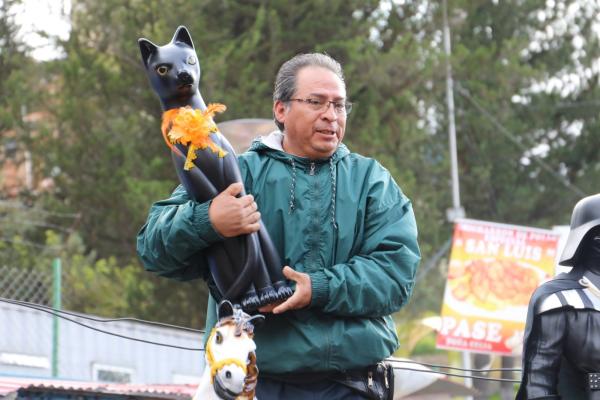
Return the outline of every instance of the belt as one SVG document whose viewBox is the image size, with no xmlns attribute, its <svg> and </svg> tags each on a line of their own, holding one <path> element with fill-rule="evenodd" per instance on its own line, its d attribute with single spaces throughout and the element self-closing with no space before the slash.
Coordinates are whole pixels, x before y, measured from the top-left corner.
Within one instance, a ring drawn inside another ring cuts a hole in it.
<svg viewBox="0 0 600 400">
<path fill-rule="evenodd" d="M 359 369 L 354 370 L 338 371 L 312 372 L 301 372 L 278 374 L 261 373 L 259 379 L 268 379 L 284 383 L 297 385 L 310 384 L 327 381 L 334 382 L 345 386 L 361 394 L 366 398 L 376 400 L 391 400 L 394 392 L 394 378 L 392 365 L 381 362 L 374 365 Z"/>
<path fill-rule="evenodd" d="M 323 371 L 319 372 L 295 372 L 275 374 L 260 372 L 259 379 L 267 379 L 280 382 L 299 385 L 303 384 L 307 384 L 325 381 L 340 380 L 344 379 L 347 375 L 347 372 L 335 371 Z M 366 373 L 366 368 L 361 370 L 352 370 L 358 373 Z"/>
</svg>

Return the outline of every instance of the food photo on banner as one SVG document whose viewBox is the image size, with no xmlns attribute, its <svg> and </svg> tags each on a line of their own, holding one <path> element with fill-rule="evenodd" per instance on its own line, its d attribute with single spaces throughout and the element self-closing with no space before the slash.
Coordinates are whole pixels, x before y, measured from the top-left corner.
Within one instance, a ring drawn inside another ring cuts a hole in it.
<svg viewBox="0 0 600 400">
<path fill-rule="evenodd" d="M 461 219 L 455 223 L 448 273 L 441 314 L 441 325 L 437 338 L 437 348 L 504 355 L 520 355 L 528 305 L 531 294 L 542 283 L 554 276 L 555 260 L 557 256 L 560 234 L 555 231 L 467 219 Z"/>
</svg>

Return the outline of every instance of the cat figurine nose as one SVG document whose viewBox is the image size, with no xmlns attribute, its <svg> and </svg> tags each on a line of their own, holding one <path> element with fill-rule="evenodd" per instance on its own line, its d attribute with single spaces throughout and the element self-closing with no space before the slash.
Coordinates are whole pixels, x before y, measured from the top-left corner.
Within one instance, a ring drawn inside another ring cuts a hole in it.
<svg viewBox="0 0 600 400">
<path fill-rule="evenodd" d="M 187 85 L 188 84 L 192 84 L 194 81 L 192 76 L 186 71 L 182 71 L 178 73 L 177 78 L 179 84 Z"/>
</svg>

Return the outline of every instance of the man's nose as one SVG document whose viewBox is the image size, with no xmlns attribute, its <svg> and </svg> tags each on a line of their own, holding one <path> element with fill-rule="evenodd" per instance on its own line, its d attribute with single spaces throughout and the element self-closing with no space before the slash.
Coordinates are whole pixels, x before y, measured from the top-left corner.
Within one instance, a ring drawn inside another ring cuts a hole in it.
<svg viewBox="0 0 600 400">
<path fill-rule="evenodd" d="M 334 104 L 332 102 L 328 102 L 326 105 L 326 109 L 322 112 L 321 117 L 328 120 L 333 121 L 337 120 L 338 116 L 338 115 L 335 110 Z"/>
</svg>

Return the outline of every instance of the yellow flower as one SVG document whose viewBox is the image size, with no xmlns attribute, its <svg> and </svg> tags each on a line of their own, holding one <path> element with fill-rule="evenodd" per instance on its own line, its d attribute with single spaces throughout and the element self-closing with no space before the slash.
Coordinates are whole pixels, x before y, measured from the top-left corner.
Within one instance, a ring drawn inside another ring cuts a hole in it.
<svg viewBox="0 0 600 400">
<path fill-rule="evenodd" d="M 225 111 L 226 107 L 222 104 L 209 104 L 205 111 L 194 109 L 188 106 L 177 109 L 168 110 L 163 114 L 162 129 L 163 136 L 167 144 L 171 149 L 173 145 L 179 143 L 188 146 L 188 152 L 184 168 L 185 170 L 189 170 L 194 166 L 193 161 L 196 157 L 196 150 L 203 150 L 208 148 L 218 155 L 218 157 L 223 157 L 228 153 L 213 142 L 210 135 L 218 132 L 217 126 L 212 119 L 215 113 Z"/>
</svg>

